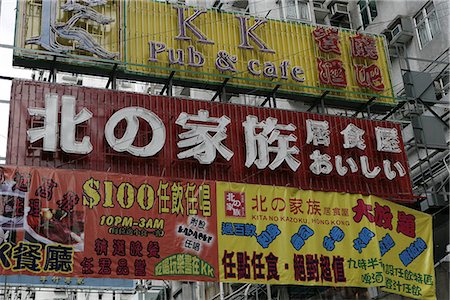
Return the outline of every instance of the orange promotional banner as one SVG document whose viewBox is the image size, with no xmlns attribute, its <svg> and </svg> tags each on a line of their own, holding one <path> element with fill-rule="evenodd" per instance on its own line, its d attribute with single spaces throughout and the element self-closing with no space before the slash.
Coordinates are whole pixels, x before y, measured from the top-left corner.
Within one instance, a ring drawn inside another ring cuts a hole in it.
<svg viewBox="0 0 450 300">
<path fill-rule="evenodd" d="M 218 281 L 215 191 L 215 183 L 210 181 L 186 180 L 175 181 L 171 179 L 95 172 L 19 167 L 2 167 L 1 172 L 1 235 L 0 254 L 1 274 L 24 274 L 28 275 L 121 278 L 137 278 L 212 281 Z"/>
</svg>

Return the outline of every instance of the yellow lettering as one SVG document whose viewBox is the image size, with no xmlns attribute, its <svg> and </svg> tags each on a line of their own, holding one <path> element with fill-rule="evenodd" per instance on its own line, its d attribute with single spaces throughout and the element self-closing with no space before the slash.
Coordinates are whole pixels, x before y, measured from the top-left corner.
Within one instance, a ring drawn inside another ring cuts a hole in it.
<svg viewBox="0 0 450 300">
<path fill-rule="evenodd" d="M 122 208 L 127 209 L 129 208 L 133 205 L 134 201 L 134 187 L 129 183 L 125 182 L 120 184 L 118 189 L 117 196 L 117 201 Z"/>
<path fill-rule="evenodd" d="M 187 183 L 185 194 L 185 196 L 187 200 L 187 214 L 190 215 L 196 215 L 198 211 L 197 212 L 198 199 L 196 196 L 195 189 L 196 191 L 196 185 L 193 183 Z"/>
<path fill-rule="evenodd" d="M 131 217 L 125 217 L 127 216 L 123 217 L 122 222 L 122 226 L 125 227 L 132 227 L 133 225 L 133 218 Z"/>
<path fill-rule="evenodd" d="M 113 197 L 113 183 L 110 181 L 104 181 L 105 191 L 105 201 L 104 199 L 103 207 L 108 208 L 113 208 L 114 206 L 112 199 Z"/>
<path fill-rule="evenodd" d="M 211 211 L 210 192 L 210 186 L 208 185 L 202 185 L 198 188 L 200 189 L 200 209 L 202 210 L 203 214 L 203 216 L 207 217 L 211 216 Z"/>
<path fill-rule="evenodd" d="M 154 203 L 154 192 L 153 187 L 149 185 L 144 183 L 139 188 L 137 197 L 137 201 L 142 210 L 149 210 L 153 207 Z"/>
<path fill-rule="evenodd" d="M 170 199 L 169 194 L 168 196 L 167 192 L 169 185 L 169 183 L 164 183 L 161 179 L 160 181 L 158 190 L 159 204 L 159 213 L 169 213 L 169 207 L 167 207 L 167 204 Z"/>
<path fill-rule="evenodd" d="M 164 219 L 159 219 L 155 218 L 153 222 L 153 228 L 156 229 L 164 229 Z"/>
<path fill-rule="evenodd" d="M 100 181 L 93 179 L 95 178 L 90 178 L 90 179 L 86 181 L 83 185 L 83 205 L 90 207 L 88 208 L 93 208 L 93 207 L 98 205 L 100 201 L 101 197 L 99 191 Z"/>
</svg>

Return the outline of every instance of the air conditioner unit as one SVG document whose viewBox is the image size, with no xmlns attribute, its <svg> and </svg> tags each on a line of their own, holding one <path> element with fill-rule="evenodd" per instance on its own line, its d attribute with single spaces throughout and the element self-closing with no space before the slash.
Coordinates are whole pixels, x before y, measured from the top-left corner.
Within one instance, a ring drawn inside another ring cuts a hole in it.
<svg viewBox="0 0 450 300">
<path fill-rule="evenodd" d="M 413 35 L 413 28 L 411 19 L 407 17 L 397 17 L 395 21 L 392 25 L 388 26 L 388 32 L 387 37 L 388 35 L 389 43 L 390 45 L 403 44 L 407 42 L 412 39 Z"/>
<path fill-rule="evenodd" d="M 390 30 L 391 41 L 390 42 L 391 45 L 396 44 L 403 44 L 407 42 L 412 39 L 413 35 L 413 33 L 412 32 L 408 32 L 404 30 L 401 23 L 399 24 L 397 24 L 394 28 Z"/>
<path fill-rule="evenodd" d="M 348 9 L 347 4 L 341 3 L 336 3 L 332 6 L 331 11 L 333 15 L 342 15 L 344 14 L 347 15 L 348 13 Z"/>
<path fill-rule="evenodd" d="M 236 0 L 232 2 L 232 6 L 236 8 L 242 9 L 243 10 L 247 9 L 248 5 L 249 5 L 249 1 L 247 0 Z"/>
<path fill-rule="evenodd" d="M 322 20 L 326 18 L 328 16 L 330 12 L 326 7 L 321 1 L 314 1 L 313 3 L 314 13 L 316 18 L 316 22 L 319 23 L 318 19 L 319 20 Z"/>
<path fill-rule="evenodd" d="M 67 83 L 71 83 L 75 84 L 78 80 L 78 77 L 75 75 L 64 75 L 60 78 L 65 82 Z"/>
<path fill-rule="evenodd" d="M 323 4 L 320 2 L 313 2 L 313 7 L 316 8 L 322 9 L 323 8 Z"/>
<path fill-rule="evenodd" d="M 402 32 L 402 28 L 401 24 L 397 24 L 391 31 L 391 35 L 392 39 L 398 38 L 401 34 Z"/>
</svg>

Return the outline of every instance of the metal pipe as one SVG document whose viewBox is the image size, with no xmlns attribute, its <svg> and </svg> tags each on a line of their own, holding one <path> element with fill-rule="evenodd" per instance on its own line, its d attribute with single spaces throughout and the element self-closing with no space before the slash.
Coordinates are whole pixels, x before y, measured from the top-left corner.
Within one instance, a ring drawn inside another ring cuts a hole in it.
<svg viewBox="0 0 450 300">
<path fill-rule="evenodd" d="M 248 286 L 246 285 L 251 285 L 249 284 L 245 284 L 238 289 L 234 291 L 230 294 L 225 297 L 224 300 L 231 299 L 236 295 L 242 292 L 242 290 L 243 290 Z"/>
<path fill-rule="evenodd" d="M 410 175 L 411 179 L 413 179 L 420 174 L 420 171 L 418 167 L 422 162 L 423 160 L 427 159 L 427 158 L 423 152 L 420 152 L 420 157 L 417 161 L 417 163 L 413 164 L 410 165 L 410 170 L 411 168 Z M 447 151 L 442 152 L 438 152 L 437 150 L 434 152 L 429 154 L 428 158 L 430 161 L 432 165 L 434 165 L 440 161 L 444 161 L 445 156 L 449 154 Z M 435 155 L 431 155 L 434 154 L 435 152 Z"/>
<path fill-rule="evenodd" d="M 223 282 L 219 282 L 220 296 L 220 300 L 224 300 L 224 287 Z"/>
<path fill-rule="evenodd" d="M 449 177 L 449 173 L 447 172 L 445 168 L 443 168 L 443 169 L 437 172 L 436 173 L 438 174 L 434 174 L 433 180 L 430 179 L 432 178 L 426 178 L 425 181 L 421 182 L 421 186 L 422 188 L 424 187 L 428 189 L 434 187 L 436 187 L 437 183 L 443 182 L 445 179 Z"/>
<path fill-rule="evenodd" d="M 270 284 L 266 284 L 267 292 L 267 298 L 268 300 L 272 300 L 271 295 L 271 288 Z"/>
<path fill-rule="evenodd" d="M 251 286 L 251 284 L 248 284 L 248 285 L 245 290 L 244 293 L 244 299 L 247 300 L 248 300 L 248 293 Z"/>
</svg>

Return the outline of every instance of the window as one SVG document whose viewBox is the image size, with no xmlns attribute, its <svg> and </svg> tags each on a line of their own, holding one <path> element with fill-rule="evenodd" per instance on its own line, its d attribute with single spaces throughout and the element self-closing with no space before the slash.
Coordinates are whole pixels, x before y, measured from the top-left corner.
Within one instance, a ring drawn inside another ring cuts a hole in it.
<svg viewBox="0 0 450 300">
<path fill-rule="evenodd" d="M 378 13 L 377 14 L 376 1 L 374 0 L 359 0 L 358 4 L 360 11 L 363 27 L 364 28 L 365 28 L 376 18 Z"/>
<path fill-rule="evenodd" d="M 440 27 L 438 22 L 437 13 L 433 4 L 433 2 L 429 2 L 425 7 L 421 9 L 419 13 L 414 17 L 414 21 L 418 38 L 419 40 L 419 44 L 420 50 L 428 43 L 438 34 L 440 33 Z"/>
<path fill-rule="evenodd" d="M 436 95 L 438 100 L 449 94 L 450 85 L 449 82 L 449 71 L 444 71 L 439 77 L 435 79 L 434 83 L 436 92 Z"/>
<path fill-rule="evenodd" d="M 309 5 L 308 2 L 307 2 L 300 0 L 282 0 L 279 2 L 283 18 L 286 19 L 291 20 L 295 20 L 310 21 Z"/>
</svg>

